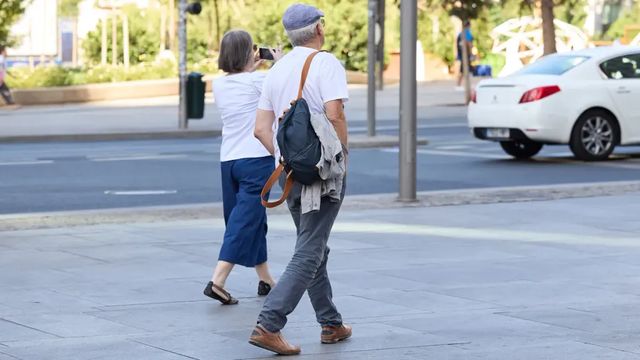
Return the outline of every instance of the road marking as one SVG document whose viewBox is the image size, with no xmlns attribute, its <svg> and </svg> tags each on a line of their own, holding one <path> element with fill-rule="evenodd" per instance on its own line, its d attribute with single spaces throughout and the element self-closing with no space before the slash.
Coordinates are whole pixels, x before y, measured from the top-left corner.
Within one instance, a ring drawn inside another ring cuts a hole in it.
<svg viewBox="0 0 640 360">
<path fill-rule="evenodd" d="M 5 166 L 24 165 L 34 165 L 47 164 L 51 164 L 55 162 L 51 160 L 41 160 L 39 161 L 25 161 L 5 162 L 0 162 L 0 166 Z"/>
<path fill-rule="evenodd" d="M 550 232 L 531 230 L 506 229 L 494 227 L 449 227 L 432 225 L 404 224 L 377 222 L 347 222 L 337 221 L 331 231 L 339 233 L 349 233 L 403 235 L 410 235 L 482 241 L 512 241 L 538 243 L 551 243 L 577 245 L 601 245 L 627 247 L 639 247 L 640 243 L 636 237 L 622 236 L 581 234 L 577 233 Z M 294 225 L 283 217 L 269 219 L 269 228 L 273 230 L 288 231 L 295 231 Z"/>
<path fill-rule="evenodd" d="M 159 195 L 176 194 L 178 190 L 150 190 L 128 191 L 124 191 L 108 190 L 103 193 L 106 195 L 136 196 L 145 195 Z"/>
<path fill-rule="evenodd" d="M 433 147 L 437 150 L 461 150 L 468 149 L 471 147 L 468 145 L 448 145 L 444 146 L 439 146 Z"/>
<path fill-rule="evenodd" d="M 469 125 L 466 123 L 449 123 L 445 124 L 436 124 L 418 125 L 416 129 L 423 129 L 444 128 L 462 127 L 466 127 Z M 399 130 L 399 125 L 389 125 L 385 126 L 376 126 L 376 131 L 382 131 Z M 354 126 L 349 128 L 349 132 L 366 132 L 368 128 L 363 126 Z"/>
<path fill-rule="evenodd" d="M 171 159 L 186 158 L 188 155 L 148 155 L 144 156 L 124 156 L 118 157 L 96 158 L 90 158 L 90 161 L 99 162 L 122 161 L 128 161 L 151 160 L 162 160 Z"/>
<path fill-rule="evenodd" d="M 581 162 L 581 164 L 585 165 L 603 167 L 617 168 L 621 169 L 640 170 L 640 163 L 638 160 L 630 159 L 626 159 L 624 160 L 613 160 L 594 162 Z"/>
<path fill-rule="evenodd" d="M 458 151 L 449 151 L 418 149 L 416 152 L 419 154 L 436 155 L 449 156 L 464 157 L 468 157 L 488 159 L 496 159 L 503 160 L 510 159 L 505 155 L 498 155 L 486 154 L 474 153 Z M 398 153 L 400 149 L 396 148 L 389 148 L 387 149 L 380 149 L 384 152 Z"/>
<path fill-rule="evenodd" d="M 448 156 L 467 157 L 487 159 L 494 159 L 505 160 L 510 158 L 504 155 L 498 155 L 486 154 L 474 153 L 458 151 L 446 151 L 432 150 L 420 149 L 416 151 L 421 154 L 437 155 Z"/>
</svg>

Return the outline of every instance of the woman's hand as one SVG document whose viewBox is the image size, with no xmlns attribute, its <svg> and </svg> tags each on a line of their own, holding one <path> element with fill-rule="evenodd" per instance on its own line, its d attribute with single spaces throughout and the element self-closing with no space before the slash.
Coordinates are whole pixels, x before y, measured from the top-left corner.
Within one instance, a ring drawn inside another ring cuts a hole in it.
<svg viewBox="0 0 640 360">
<path fill-rule="evenodd" d="M 284 55 L 282 47 L 282 45 L 278 45 L 275 49 L 269 49 L 274 59 L 274 62 L 276 62 L 281 59 Z"/>
<path fill-rule="evenodd" d="M 253 64 L 249 66 L 249 72 L 253 72 L 257 70 L 264 62 L 265 61 L 256 57 L 253 61 L 255 62 Z"/>
</svg>

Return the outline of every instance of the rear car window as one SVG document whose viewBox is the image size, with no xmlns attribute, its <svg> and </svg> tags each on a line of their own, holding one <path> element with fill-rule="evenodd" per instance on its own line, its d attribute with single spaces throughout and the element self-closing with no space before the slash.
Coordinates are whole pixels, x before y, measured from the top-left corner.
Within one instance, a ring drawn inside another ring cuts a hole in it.
<svg viewBox="0 0 640 360">
<path fill-rule="evenodd" d="M 537 74 L 546 75 L 560 75 L 572 69 L 590 58 L 586 56 L 558 55 L 554 55 L 552 56 L 544 57 L 520 70 L 515 74 L 520 75 Z"/>
<path fill-rule="evenodd" d="M 622 56 L 608 60 L 602 63 L 600 67 L 604 74 L 610 79 L 640 79 L 640 54 L 630 54 L 628 55 Z"/>
</svg>

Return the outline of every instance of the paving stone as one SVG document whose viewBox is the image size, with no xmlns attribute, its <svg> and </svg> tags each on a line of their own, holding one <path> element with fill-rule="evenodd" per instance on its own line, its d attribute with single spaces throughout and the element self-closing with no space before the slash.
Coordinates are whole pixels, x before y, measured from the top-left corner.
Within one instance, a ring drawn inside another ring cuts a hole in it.
<svg viewBox="0 0 640 360">
<path fill-rule="evenodd" d="M 8 319 L 0 318 L 0 343 L 12 341 L 31 339 L 42 339 L 57 338 L 55 334 L 48 333 L 22 324 L 17 323 Z M 2 349 L 0 346 L 0 352 Z"/>
<path fill-rule="evenodd" d="M 473 359 L 483 360 L 506 359 L 539 360 L 543 359 L 553 360 L 557 359 L 570 360 L 595 359 L 602 360 L 635 360 L 640 359 L 640 355 L 632 353 L 580 342 L 578 341 L 540 341 L 517 344 L 513 346 L 489 347 L 485 345 L 479 346 L 475 344 L 465 345 L 460 345 L 464 350 L 455 354 L 447 359 L 458 359 L 462 360 Z"/>
<path fill-rule="evenodd" d="M 142 333 L 142 329 L 124 325 L 87 314 L 80 313 L 70 314 L 51 313 L 49 314 L 30 314 L 12 315 L 4 317 L 4 321 L 10 321 L 15 324 L 19 324 L 23 326 L 57 336 L 62 337 L 87 337 L 104 335 L 131 334 Z"/>
<path fill-rule="evenodd" d="M 535 306 L 554 305 L 560 307 L 577 307 L 582 304 L 617 303 L 624 304 L 634 301 L 640 301 L 640 296 L 618 293 L 598 287 L 577 284 L 573 281 L 560 280 L 556 281 L 549 280 L 542 282 L 527 281 L 498 284 L 470 286 L 442 289 L 441 292 L 448 295 L 490 303 L 502 306 L 516 307 L 521 306 Z"/>
<path fill-rule="evenodd" d="M 36 346 L 31 346 L 11 347 L 0 349 L 3 352 L 23 360 L 40 360 L 44 359 L 51 360 L 85 359 L 100 360 L 124 359 L 149 360 L 183 360 L 188 359 L 188 357 L 136 342 L 128 340 L 117 340 L 94 338 L 82 339 L 63 340 L 46 344 L 39 344 Z"/>
</svg>

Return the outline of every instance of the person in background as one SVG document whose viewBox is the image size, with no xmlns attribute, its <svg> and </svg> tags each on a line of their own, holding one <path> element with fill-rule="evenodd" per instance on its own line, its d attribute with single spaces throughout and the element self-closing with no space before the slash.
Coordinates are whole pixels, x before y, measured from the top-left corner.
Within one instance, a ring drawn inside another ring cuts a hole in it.
<svg viewBox="0 0 640 360">
<path fill-rule="evenodd" d="M 220 112 L 223 125 L 220 155 L 224 218 L 226 227 L 218 261 L 211 280 L 204 289 L 204 294 L 226 305 L 238 304 L 238 300 L 225 290 L 225 283 L 235 264 L 254 267 L 259 278 L 258 295 L 262 296 L 267 295 L 275 284 L 267 264 L 267 222 L 266 209 L 262 206 L 260 194 L 263 186 L 274 169 L 274 157 L 254 136 L 256 113 L 265 73 L 255 71 L 264 61 L 257 58 L 252 38 L 245 30 L 234 30 L 226 33 L 221 41 L 218 67 L 228 74 L 213 81 L 213 91 L 216 104 Z M 271 53 L 276 61 L 282 56 L 282 51 L 277 49 Z"/>
<path fill-rule="evenodd" d="M 15 107 L 15 103 L 10 90 L 6 83 L 5 79 L 7 74 L 6 65 L 7 54 L 5 45 L 0 45 L 0 94 L 3 98 L 6 104 L 11 107 Z"/>
<path fill-rule="evenodd" d="M 472 65 L 471 67 L 473 44 L 474 38 L 471 31 L 471 25 L 469 20 L 465 20 L 463 24 L 463 30 L 458 34 L 456 44 L 457 42 L 457 59 L 460 63 L 460 69 L 457 80 L 456 90 L 463 91 L 462 82 L 464 75 L 463 49 L 464 43 L 462 36 L 464 35 L 466 38 L 467 52 L 468 65 L 470 74 L 472 71 Z"/>
</svg>

